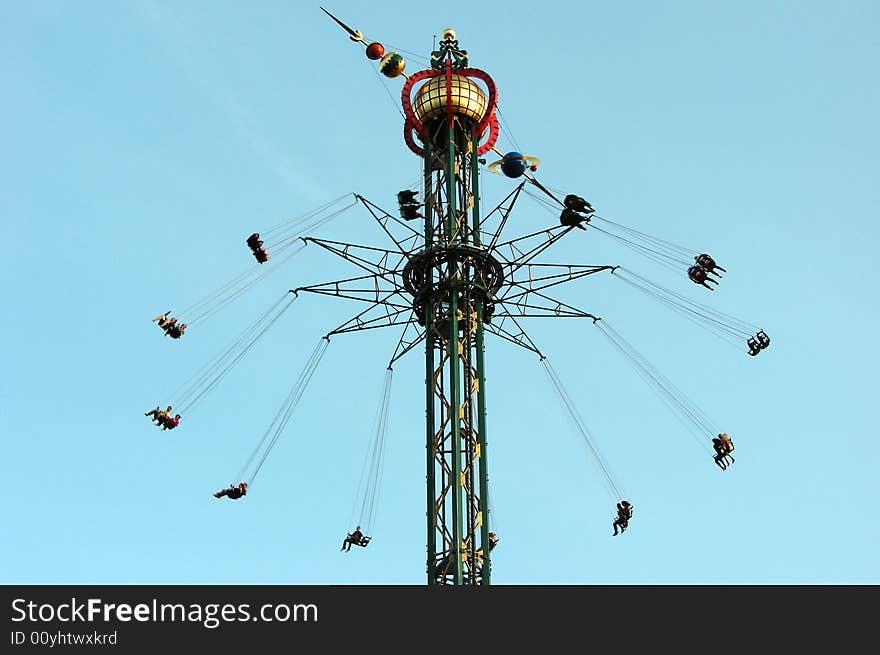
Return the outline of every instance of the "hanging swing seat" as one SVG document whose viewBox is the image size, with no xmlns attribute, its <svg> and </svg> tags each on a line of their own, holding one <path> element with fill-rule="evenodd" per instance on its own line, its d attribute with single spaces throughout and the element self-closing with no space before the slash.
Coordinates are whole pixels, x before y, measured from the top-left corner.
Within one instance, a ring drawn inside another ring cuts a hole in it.
<svg viewBox="0 0 880 655">
<path fill-rule="evenodd" d="M 367 536 L 363 536 L 359 539 L 355 538 L 352 533 L 348 533 L 347 536 L 346 541 L 351 544 L 356 546 L 365 547 L 370 543 L 371 537 Z"/>
</svg>

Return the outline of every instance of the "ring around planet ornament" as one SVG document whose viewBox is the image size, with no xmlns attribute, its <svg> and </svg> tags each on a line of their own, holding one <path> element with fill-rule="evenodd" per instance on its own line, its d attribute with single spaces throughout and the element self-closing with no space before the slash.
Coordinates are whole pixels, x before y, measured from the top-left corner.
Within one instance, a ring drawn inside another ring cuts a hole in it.
<svg viewBox="0 0 880 655">
<path fill-rule="evenodd" d="M 517 178 L 523 175 L 528 168 L 532 171 L 536 171 L 540 163 L 539 159 L 534 157 L 526 156 L 518 152 L 512 151 L 504 155 L 501 160 L 492 163 L 488 166 L 488 170 L 493 173 L 502 174 L 510 178 Z"/>
</svg>

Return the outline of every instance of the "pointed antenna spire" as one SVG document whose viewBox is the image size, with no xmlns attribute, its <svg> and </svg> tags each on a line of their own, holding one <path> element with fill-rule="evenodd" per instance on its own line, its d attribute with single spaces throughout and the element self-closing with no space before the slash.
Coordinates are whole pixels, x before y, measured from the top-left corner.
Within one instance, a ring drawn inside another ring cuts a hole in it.
<svg viewBox="0 0 880 655">
<path fill-rule="evenodd" d="M 319 8 L 349 34 L 349 39 L 356 43 L 361 43 L 366 45 L 366 55 L 369 60 L 379 60 L 379 69 L 382 74 L 389 78 L 394 78 L 400 76 L 406 78 L 407 76 L 404 72 L 406 61 L 404 57 L 396 52 L 390 52 L 386 53 L 383 45 L 379 42 L 367 42 L 362 32 L 358 29 L 353 29 L 348 26 L 322 7 Z"/>
<path fill-rule="evenodd" d="M 353 30 L 344 23 L 322 7 L 319 8 L 326 14 L 349 34 L 352 41 L 357 42 L 364 42 L 364 37 L 360 30 Z"/>
</svg>

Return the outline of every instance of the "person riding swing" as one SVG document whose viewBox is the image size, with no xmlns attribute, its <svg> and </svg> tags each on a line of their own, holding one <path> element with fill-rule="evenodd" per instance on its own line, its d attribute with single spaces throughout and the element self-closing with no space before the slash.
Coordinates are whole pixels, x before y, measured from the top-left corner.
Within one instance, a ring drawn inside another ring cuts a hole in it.
<svg viewBox="0 0 880 655">
<path fill-rule="evenodd" d="M 722 470 L 726 470 L 727 466 L 725 459 L 725 453 L 724 446 L 721 440 L 717 437 L 712 439 L 712 444 L 716 454 L 714 455 L 713 460 Z"/>
<path fill-rule="evenodd" d="M 734 448 L 731 438 L 725 433 L 721 433 L 717 437 L 712 439 L 713 448 L 717 454 L 713 458 L 715 462 L 722 470 L 726 470 L 729 465 L 736 461 L 730 453 Z M 728 457 L 730 461 L 728 462 Z"/>
<path fill-rule="evenodd" d="M 720 267 L 711 255 L 707 253 L 702 253 L 695 256 L 694 259 L 697 266 L 704 269 L 707 273 L 711 273 L 722 277 L 718 272 L 726 273 L 726 269 Z"/>
<path fill-rule="evenodd" d="M 577 227 L 583 230 L 587 230 L 582 223 L 590 219 L 581 215 L 569 208 L 564 208 L 560 216 L 560 224 L 569 227 Z"/>
<path fill-rule="evenodd" d="M 343 542 L 341 551 L 349 552 L 352 545 L 363 547 L 367 546 L 370 540 L 370 537 L 365 536 L 361 530 L 361 526 L 358 525 L 353 532 L 348 534 Z"/>
<path fill-rule="evenodd" d="M 729 458 L 731 463 L 735 462 L 735 460 L 731 454 L 731 452 L 735 449 L 731 439 L 727 433 L 722 433 L 718 435 L 718 439 L 721 441 L 723 452 L 724 450 L 724 456 Z"/>
<path fill-rule="evenodd" d="M 223 489 L 213 494 L 215 498 L 221 498 L 225 496 L 232 500 L 236 500 L 246 495 L 248 486 L 246 482 L 242 482 L 238 485 L 231 484 L 228 489 Z"/>
<path fill-rule="evenodd" d="M 628 501 L 624 500 L 616 504 L 618 514 L 613 523 L 614 532 L 612 536 L 617 536 L 619 526 L 621 535 L 628 527 L 628 521 L 633 517 L 633 506 Z"/>
<path fill-rule="evenodd" d="M 565 197 L 564 202 L 565 207 L 576 212 L 587 214 L 595 212 L 595 209 L 584 198 L 571 194 L 570 194 Z"/>
<path fill-rule="evenodd" d="M 270 255 L 266 250 L 260 237 L 259 233 L 254 233 L 247 238 L 246 243 L 259 263 L 265 263 L 270 259 Z"/>
<path fill-rule="evenodd" d="M 168 405 L 166 410 L 161 410 L 159 406 L 149 412 L 145 413 L 145 416 L 150 416 L 157 426 L 162 424 L 170 417 L 170 413 L 172 410 L 172 406 Z"/>
<path fill-rule="evenodd" d="M 758 347 L 762 350 L 766 348 L 770 345 L 770 337 L 761 329 L 754 337 L 756 341 Z"/>
<path fill-rule="evenodd" d="M 690 267 L 687 272 L 690 280 L 695 283 L 703 286 L 711 291 L 715 290 L 706 283 L 710 282 L 717 285 L 718 281 L 711 277 L 705 269 L 695 265 Z"/>
<path fill-rule="evenodd" d="M 169 319 L 168 316 L 171 312 L 171 310 L 167 311 L 167 312 L 152 319 L 153 322 L 157 322 L 158 326 L 162 329 L 165 330 L 169 324 L 173 319 Z"/>
<path fill-rule="evenodd" d="M 182 324 L 178 325 L 173 325 L 169 327 L 166 331 L 166 335 L 174 339 L 179 339 L 184 333 L 187 327 L 187 324 Z M 172 319 L 175 321 L 177 319 Z"/>
</svg>

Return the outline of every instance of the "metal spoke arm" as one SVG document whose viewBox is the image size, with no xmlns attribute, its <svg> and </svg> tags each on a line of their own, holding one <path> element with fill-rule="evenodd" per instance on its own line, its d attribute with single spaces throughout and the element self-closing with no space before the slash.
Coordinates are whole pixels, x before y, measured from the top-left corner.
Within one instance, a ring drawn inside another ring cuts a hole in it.
<svg viewBox="0 0 880 655">
<path fill-rule="evenodd" d="M 560 201 L 557 197 L 534 177 L 526 173 L 524 176 L 531 184 L 537 188 L 551 199 L 557 204 L 562 207 L 565 207 L 564 202 Z"/>
<path fill-rule="evenodd" d="M 571 226 L 564 226 L 560 225 L 527 235 L 496 245 L 494 251 L 506 259 L 510 269 L 508 273 L 512 274 L 527 264 L 575 228 Z"/>
<path fill-rule="evenodd" d="M 583 318 L 596 319 L 590 313 L 567 309 L 561 302 L 555 306 L 527 304 L 518 304 L 511 307 L 504 305 L 504 309 L 495 312 L 492 318 L 499 317 L 530 318 Z"/>
<path fill-rule="evenodd" d="M 496 213 L 500 214 L 501 218 L 499 225 L 492 236 L 488 246 L 489 251 L 494 248 L 502 232 L 524 186 L 524 181 L 480 221 L 480 230 L 484 233 L 483 227 Z"/>
<path fill-rule="evenodd" d="M 489 324 L 485 326 L 485 330 L 511 343 L 536 354 L 541 358 L 545 357 L 522 328 L 518 321 L 512 317 L 506 317 L 516 326 L 516 331 L 510 331 L 504 327 L 504 321 Z"/>
<path fill-rule="evenodd" d="M 395 284 L 389 284 L 386 278 L 379 274 L 372 274 L 301 287 L 291 291 L 295 293 L 305 292 L 348 299 L 400 308 L 412 307 L 402 294 L 405 289 Z M 403 298 L 403 302 L 398 301 L 396 297 Z M 393 299 L 398 302 L 392 302 Z"/>
<path fill-rule="evenodd" d="M 567 304 L 540 292 L 530 291 L 519 299 L 513 301 L 503 300 L 498 303 L 499 307 L 493 315 L 493 319 L 497 317 L 511 316 L 516 318 L 537 317 L 587 318 L 598 321 L 599 317 Z M 532 300 L 533 296 L 540 300 Z"/>
<path fill-rule="evenodd" d="M 343 324 L 326 335 L 328 337 L 336 335 L 356 332 L 388 327 L 412 324 L 417 324 L 416 319 L 401 319 L 399 313 L 392 317 L 382 317 L 366 321 L 353 318 L 350 323 Z"/>
<path fill-rule="evenodd" d="M 405 254 L 413 249 L 418 240 L 424 237 L 422 234 L 414 229 L 403 220 L 396 217 L 369 201 L 359 194 L 355 194 L 356 199 L 362 203 L 386 234 L 396 245 L 401 254 Z M 394 236 L 388 228 L 388 222 L 392 222 L 406 229 L 408 233 L 407 237 L 400 239 Z"/>
<path fill-rule="evenodd" d="M 613 272 L 618 266 L 567 265 L 563 264 L 526 264 L 526 278 L 521 280 L 511 280 L 503 295 L 499 297 L 499 301 L 509 301 L 532 292 L 573 281 L 589 275 L 607 270 Z M 555 270 L 562 270 L 558 273 L 551 273 Z"/>
<path fill-rule="evenodd" d="M 412 307 L 408 305 L 404 307 L 390 305 L 386 303 L 393 294 L 389 294 L 382 302 L 374 304 L 349 319 L 327 334 L 328 337 L 332 335 L 400 325 L 406 325 L 412 323 L 417 323 L 417 319 L 412 315 Z"/>
<path fill-rule="evenodd" d="M 389 369 L 400 359 L 418 345 L 425 339 L 426 333 L 424 329 L 420 329 L 418 325 L 413 322 L 409 322 L 405 326 L 391 359 L 389 362 Z"/>
<path fill-rule="evenodd" d="M 372 274 L 380 275 L 393 284 L 393 274 L 400 268 L 402 263 L 406 260 L 406 256 L 396 251 L 342 242 L 332 241 L 305 236 L 304 241 L 314 243 L 345 260 L 350 262 Z M 367 259 L 368 254 L 375 259 Z"/>
</svg>

